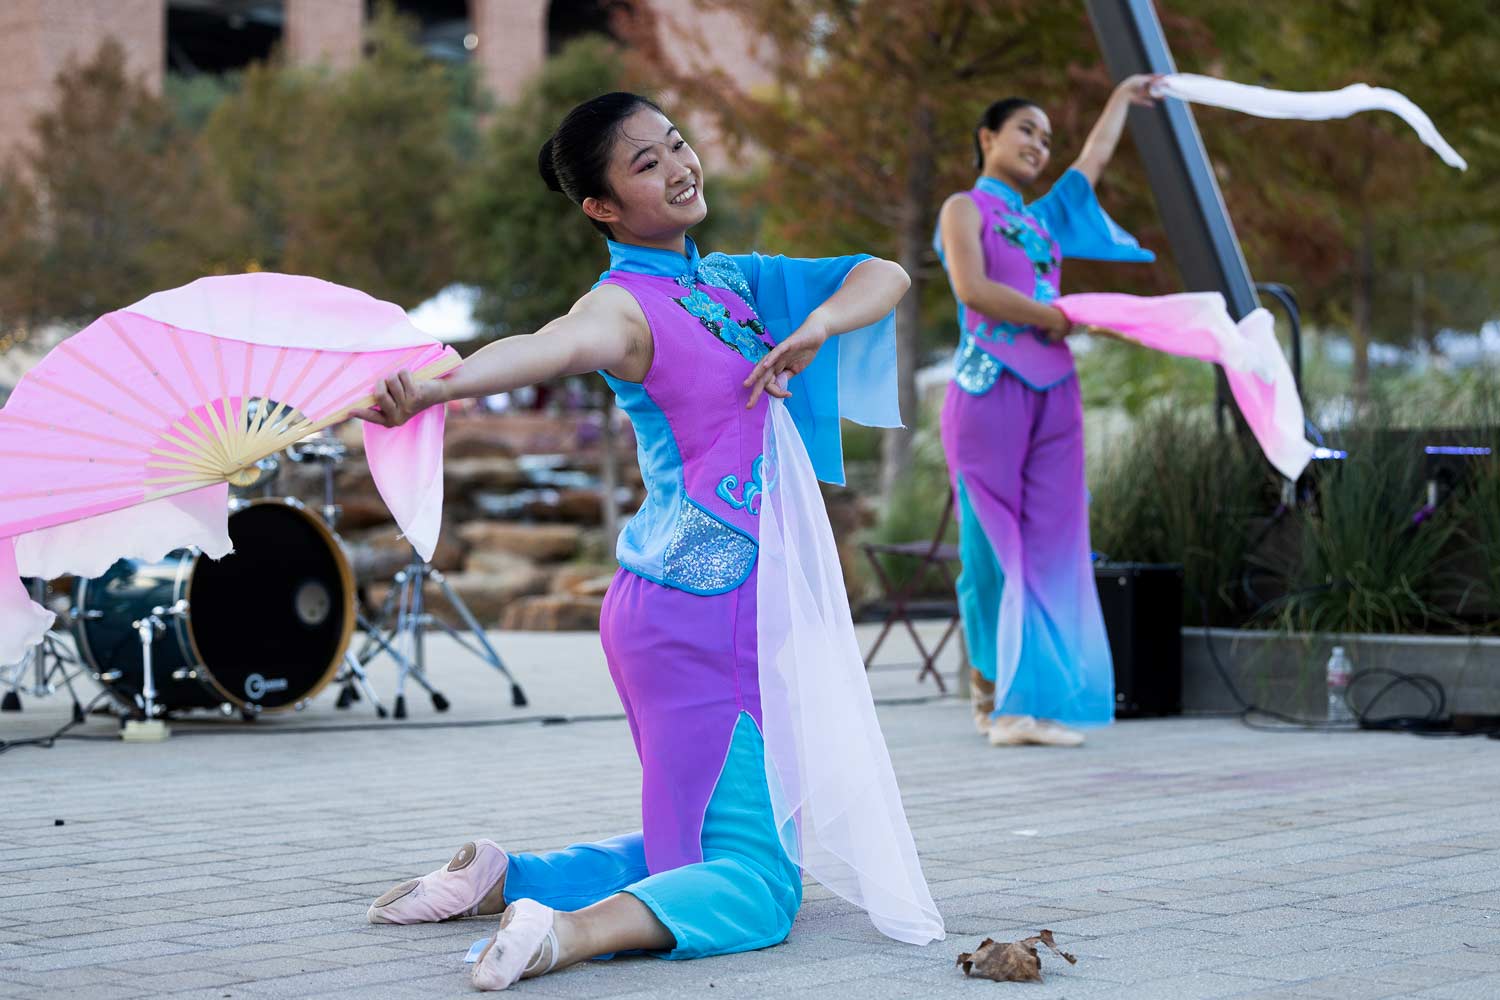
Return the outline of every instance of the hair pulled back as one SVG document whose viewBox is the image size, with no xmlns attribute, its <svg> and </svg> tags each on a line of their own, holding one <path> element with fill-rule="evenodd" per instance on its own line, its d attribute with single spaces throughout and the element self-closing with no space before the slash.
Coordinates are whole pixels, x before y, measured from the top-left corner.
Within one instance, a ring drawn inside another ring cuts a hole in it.
<svg viewBox="0 0 1500 1000">
<path fill-rule="evenodd" d="M 1019 110 L 1029 107 L 1041 109 L 1036 103 L 1024 98 L 1012 96 L 994 102 L 984 112 L 974 130 L 973 137 L 976 169 L 982 169 L 984 164 L 984 156 L 979 134 L 981 128 L 996 132 L 1000 130 L 1008 119 Z"/>
<path fill-rule="evenodd" d="M 581 103 L 568 112 L 551 136 L 543 144 L 538 153 L 539 174 L 551 190 L 564 194 L 580 207 L 587 198 L 605 197 L 611 194 L 607 179 L 607 170 L 615 139 L 624 120 L 642 108 L 661 110 L 655 102 L 638 94 L 623 92 L 611 92 Z M 608 238 L 613 234 L 607 225 L 591 218 L 590 222 Z"/>
</svg>

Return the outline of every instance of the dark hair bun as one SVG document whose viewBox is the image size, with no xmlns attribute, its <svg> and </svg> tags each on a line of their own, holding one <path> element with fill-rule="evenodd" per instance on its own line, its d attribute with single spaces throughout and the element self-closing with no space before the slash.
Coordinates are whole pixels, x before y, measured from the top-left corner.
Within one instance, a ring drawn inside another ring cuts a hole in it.
<svg viewBox="0 0 1500 1000">
<path fill-rule="evenodd" d="M 542 145 L 538 154 L 538 171 L 549 189 L 554 192 L 562 193 L 563 191 L 553 159 L 554 140 L 550 136 Z"/>
<path fill-rule="evenodd" d="M 538 154 L 538 167 L 540 175 L 552 191 L 562 193 L 580 207 L 588 198 L 609 195 L 607 172 L 611 153 L 622 122 L 640 108 L 646 107 L 661 111 L 650 99 L 631 93 L 613 92 L 596 97 L 573 108 L 563 119 Z M 597 220 L 589 220 L 606 237 L 612 236 L 608 226 Z"/>
</svg>

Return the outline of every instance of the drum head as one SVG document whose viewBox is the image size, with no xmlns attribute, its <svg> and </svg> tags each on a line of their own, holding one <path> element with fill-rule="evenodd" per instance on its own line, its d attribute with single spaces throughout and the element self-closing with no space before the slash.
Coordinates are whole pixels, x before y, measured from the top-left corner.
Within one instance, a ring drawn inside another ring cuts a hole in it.
<svg viewBox="0 0 1500 1000">
<path fill-rule="evenodd" d="M 353 580 L 349 565 L 336 539 L 323 523 L 297 505 L 281 500 L 259 500 L 231 514 L 228 525 L 235 552 L 218 562 L 199 557 L 188 588 L 192 642 L 209 681 L 226 699 L 255 710 L 272 711 L 289 707 L 318 693 L 335 675 L 352 635 L 355 617 Z"/>
</svg>

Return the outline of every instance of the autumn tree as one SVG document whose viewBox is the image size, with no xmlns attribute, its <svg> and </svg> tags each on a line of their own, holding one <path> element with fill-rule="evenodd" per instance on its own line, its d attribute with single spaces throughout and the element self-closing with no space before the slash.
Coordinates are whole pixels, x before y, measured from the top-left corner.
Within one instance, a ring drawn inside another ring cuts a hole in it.
<svg viewBox="0 0 1500 1000">
<path fill-rule="evenodd" d="M 515 103 L 497 108 L 476 160 L 456 188 L 446 208 L 457 239 L 457 276 L 482 289 L 476 315 L 492 338 L 530 332 L 563 313 L 597 280 L 607 263 L 600 236 L 568 199 L 547 189 L 538 174 L 537 152 L 566 112 L 577 103 L 620 87 L 623 74 L 618 47 L 601 37 L 587 37 L 574 42 L 546 64 Z"/>
<path fill-rule="evenodd" d="M 747 49 L 745 59 L 759 59 L 771 77 L 768 86 L 749 88 L 739 83 L 741 67 L 717 65 L 691 27 L 649 19 L 637 31 L 639 49 L 678 102 L 709 116 L 737 160 L 763 163 L 758 194 L 765 204 L 767 249 L 802 256 L 862 250 L 892 256 L 913 276 L 913 290 L 897 310 L 897 339 L 901 358 L 901 409 L 909 424 L 917 419 L 916 369 L 920 363 L 924 302 L 944 312 L 951 335 L 952 308 L 930 245 L 938 208 L 946 194 L 973 184 L 971 129 L 985 105 L 1012 92 L 1031 96 L 1048 108 L 1060 139 L 1054 160 L 1060 170 L 1077 150 L 1111 86 L 1099 62 L 1081 6 L 1005 0 L 936 0 L 918 5 L 901 0 L 699 0 L 700 12 L 735 13 L 763 44 Z M 889 431 L 883 446 L 882 485 L 886 494 L 911 465 L 911 431 Z"/>
<path fill-rule="evenodd" d="M 1500 202 L 1489 189 L 1500 162 L 1500 145 L 1493 133 L 1494 95 L 1500 91 L 1500 7 L 1461 0 L 1352 0 L 1335 4 L 1268 5 L 1240 0 L 1175 0 L 1173 8 L 1199 16 L 1213 27 L 1220 49 L 1199 65 L 1180 59 L 1182 67 L 1289 90 L 1332 90 L 1357 81 L 1399 89 L 1428 112 L 1441 132 L 1470 162 L 1465 174 L 1446 166 L 1395 116 L 1375 112 L 1326 123 L 1267 121 L 1206 108 L 1195 112 L 1220 172 L 1220 182 L 1254 273 L 1296 285 L 1313 317 L 1349 328 L 1354 350 L 1353 390 L 1358 399 L 1368 392 L 1370 343 L 1381 340 L 1402 344 L 1431 339 L 1445 326 L 1476 330 L 1500 305 Z"/>
<path fill-rule="evenodd" d="M 315 275 L 412 308 L 452 281 L 452 238 L 439 208 L 446 193 L 457 183 L 462 167 L 452 79 L 445 68 L 428 59 L 413 38 L 413 26 L 383 3 L 367 29 L 367 56 L 344 74 L 270 64 L 249 68 L 237 93 L 220 102 L 204 126 L 203 141 L 210 160 L 247 216 L 231 247 L 241 266 Z"/>
</svg>

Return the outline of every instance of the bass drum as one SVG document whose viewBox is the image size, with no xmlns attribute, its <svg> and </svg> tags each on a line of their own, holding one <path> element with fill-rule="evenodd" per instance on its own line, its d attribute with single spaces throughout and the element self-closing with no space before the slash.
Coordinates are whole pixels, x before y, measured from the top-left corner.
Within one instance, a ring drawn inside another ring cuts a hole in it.
<svg viewBox="0 0 1500 1000">
<path fill-rule="evenodd" d="M 187 614 L 171 619 L 151 649 L 157 703 L 164 711 L 235 706 L 250 714 L 298 708 L 333 680 L 351 640 L 355 619 L 354 584 L 349 563 L 332 531 L 294 499 L 264 499 L 238 505 L 227 522 L 235 551 L 216 563 L 193 549 L 176 550 L 160 561 L 120 560 L 98 579 L 75 581 L 75 631 L 80 653 L 108 690 L 126 705 L 139 705 L 143 676 L 140 642 L 132 623 L 183 598 L 189 603 Z"/>
</svg>

